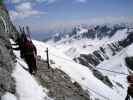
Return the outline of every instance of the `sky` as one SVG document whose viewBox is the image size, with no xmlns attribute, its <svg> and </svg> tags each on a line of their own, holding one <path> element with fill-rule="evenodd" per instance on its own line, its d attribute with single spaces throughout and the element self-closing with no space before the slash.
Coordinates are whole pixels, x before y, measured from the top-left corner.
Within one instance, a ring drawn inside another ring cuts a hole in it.
<svg viewBox="0 0 133 100">
<path fill-rule="evenodd" d="M 34 34 L 37 35 L 44 33 L 49 33 L 68 30 L 72 28 L 73 26 L 81 24 L 88 24 L 86 25 L 94 24 L 113 23 L 118 23 L 125 22 L 125 23 L 129 22 L 133 22 L 133 0 L 5 0 L 5 3 L 8 9 L 12 20 L 15 25 L 22 25 L 24 26 L 28 24 Z"/>
</svg>

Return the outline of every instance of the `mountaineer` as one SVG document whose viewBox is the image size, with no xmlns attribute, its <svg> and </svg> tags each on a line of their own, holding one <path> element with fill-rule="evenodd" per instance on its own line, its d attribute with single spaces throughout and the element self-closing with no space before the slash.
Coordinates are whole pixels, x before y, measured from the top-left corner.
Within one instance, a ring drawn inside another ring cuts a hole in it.
<svg viewBox="0 0 133 100">
<path fill-rule="evenodd" d="M 37 51 L 35 46 L 29 36 L 28 38 L 25 32 L 24 28 L 23 26 L 23 30 L 20 26 L 20 31 L 21 35 L 19 36 L 18 37 L 16 41 L 15 42 L 17 43 L 12 45 L 17 45 L 20 47 L 16 48 L 12 48 L 15 50 L 20 50 L 20 54 L 21 58 L 23 58 L 26 62 L 29 68 L 29 72 L 32 74 L 36 74 L 37 72 L 37 68 L 36 61 Z M 28 32 L 29 32 L 28 27 L 26 27 L 27 31 Z"/>
</svg>

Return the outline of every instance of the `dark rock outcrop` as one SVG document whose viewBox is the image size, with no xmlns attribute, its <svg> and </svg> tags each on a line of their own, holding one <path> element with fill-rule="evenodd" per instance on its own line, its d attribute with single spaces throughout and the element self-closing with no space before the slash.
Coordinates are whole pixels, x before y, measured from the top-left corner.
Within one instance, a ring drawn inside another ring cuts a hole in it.
<svg viewBox="0 0 133 100">
<path fill-rule="evenodd" d="M 124 40 L 119 41 L 119 45 L 125 48 L 126 47 L 133 43 L 133 32 L 129 33 L 130 34 L 126 37 L 128 38 L 122 39 Z"/>
<path fill-rule="evenodd" d="M 126 57 L 125 59 L 126 65 L 127 65 L 129 69 L 133 70 L 133 57 Z"/>
<path fill-rule="evenodd" d="M 15 94 L 16 90 L 15 89 L 15 81 L 12 76 L 11 74 L 12 74 L 15 64 L 16 60 L 15 59 L 15 55 L 13 53 L 10 41 L 9 39 L 14 37 L 15 39 L 15 33 L 18 33 L 14 30 L 15 28 L 11 22 L 10 19 L 8 12 L 5 7 L 4 5 L 0 5 L 0 96 L 2 96 L 6 93 L 4 92 L 8 92 L 14 94 Z"/>
<path fill-rule="evenodd" d="M 48 70 L 47 64 L 46 62 L 40 59 L 38 59 L 38 65 L 37 63 L 38 67 L 38 72 L 36 76 L 36 77 L 40 82 L 42 85 L 43 86 L 48 88 L 49 92 L 49 96 L 55 99 L 56 100 L 90 100 L 90 96 L 83 90 L 77 82 L 72 83 L 70 77 L 66 74 L 60 70 L 59 69 L 55 69 L 49 68 Z"/>
</svg>

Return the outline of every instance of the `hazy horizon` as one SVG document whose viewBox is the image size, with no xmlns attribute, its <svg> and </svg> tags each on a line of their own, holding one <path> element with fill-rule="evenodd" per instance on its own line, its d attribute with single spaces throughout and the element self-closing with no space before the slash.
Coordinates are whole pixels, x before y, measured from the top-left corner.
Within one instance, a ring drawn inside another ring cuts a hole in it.
<svg viewBox="0 0 133 100">
<path fill-rule="evenodd" d="M 28 25 L 31 29 L 34 35 L 37 36 L 41 33 L 42 34 L 48 34 L 54 32 L 62 31 L 66 31 L 70 30 L 73 26 L 81 24 L 88 24 L 86 25 L 94 24 L 113 23 L 133 23 L 133 12 L 132 14 L 133 8 L 133 0 L 5 0 L 5 3 L 9 11 L 11 18 L 16 26 L 21 25 L 26 26 L 24 25 Z"/>
</svg>

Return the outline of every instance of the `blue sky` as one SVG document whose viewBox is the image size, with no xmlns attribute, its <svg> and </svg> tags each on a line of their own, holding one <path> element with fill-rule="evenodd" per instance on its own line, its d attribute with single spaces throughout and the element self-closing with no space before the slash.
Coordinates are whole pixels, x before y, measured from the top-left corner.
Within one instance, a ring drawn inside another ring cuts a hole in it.
<svg viewBox="0 0 133 100">
<path fill-rule="evenodd" d="M 79 24 L 93 24 L 112 23 L 129 22 L 133 22 L 133 0 L 6 0 L 5 2 L 10 12 L 11 17 L 13 21 L 16 25 L 29 25 L 34 33 L 45 33 L 62 30 L 66 30 L 71 28 L 73 26 Z"/>
</svg>

